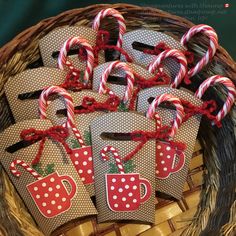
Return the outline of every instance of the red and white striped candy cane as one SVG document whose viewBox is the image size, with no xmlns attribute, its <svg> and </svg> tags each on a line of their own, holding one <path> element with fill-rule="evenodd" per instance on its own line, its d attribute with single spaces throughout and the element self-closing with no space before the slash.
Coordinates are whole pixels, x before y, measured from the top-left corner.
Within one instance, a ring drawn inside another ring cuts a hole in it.
<svg viewBox="0 0 236 236">
<path fill-rule="evenodd" d="M 21 166 L 35 178 L 38 180 L 42 179 L 41 175 L 40 175 L 33 169 L 27 164 L 24 161 L 17 159 L 15 160 L 11 163 L 11 164 L 9 168 L 12 174 L 16 176 L 16 177 L 20 177 L 21 176 L 21 172 L 16 169 L 16 166 L 19 165 Z"/>
<path fill-rule="evenodd" d="M 171 84 L 172 89 L 173 88 L 177 88 L 180 83 L 181 83 L 182 79 L 186 76 L 187 72 L 187 60 L 183 53 L 181 51 L 174 49 L 168 49 L 159 54 L 150 64 L 148 67 L 148 71 L 152 73 L 154 73 L 156 70 L 166 58 L 176 58 L 180 64 L 180 69 L 174 80 Z"/>
<path fill-rule="evenodd" d="M 152 119 L 155 117 L 156 111 L 155 111 L 158 106 L 163 102 L 167 101 L 172 103 L 175 106 L 176 110 L 176 116 L 174 120 L 172 128 L 170 133 L 170 137 L 173 138 L 177 132 L 182 122 L 182 120 L 185 114 L 184 111 L 184 109 L 180 100 L 180 99 L 170 94 L 163 94 L 161 95 L 156 97 L 150 105 L 147 112 L 146 116 L 151 119 Z"/>
<path fill-rule="evenodd" d="M 100 152 L 101 155 L 104 161 L 105 159 L 105 161 L 109 160 L 109 158 L 106 154 L 109 152 L 111 152 L 112 153 L 116 163 L 116 165 L 118 169 L 120 174 L 124 174 L 125 173 L 124 171 L 124 167 L 120 157 L 117 150 L 112 146 L 107 146 L 103 148 Z"/>
<path fill-rule="evenodd" d="M 75 70 L 75 68 L 71 61 L 67 58 L 67 55 L 71 47 L 75 46 L 76 45 L 81 45 L 86 50 L 87 56 L 86 68 L 84 74 L 84 79 L 83 77 L 84 83 L 86 85 L 92 76 L 94 64 L 94 58 L 93 47 L 88 43 L 86 39 L 79 37 L 72 37 L 67 40 L 64 43 L 60 51 L 60 53 L 58 59 L 58 67 L 63 70 L 65 65 L 66 66 L 69 67 L 70 70 Z M 77 73 L 78 72 L 74 72 L 73 73 L 76 77 Z"/>
<path fill-rule="evenodd" d="M 74 106 L 72 98 L 70 94 L 64 89 L 60 87 L 56 86 L 51 86 L 51 87 L 44 89 L 41 94 L 39 100 L 39 114 L 41 119 L 46 119 L 47 117 L 46 111 L 49 104 L 48 101 L 50 95 L 54 94 L 58 94 L 64 98 L 66 107 L 67 109 L 67 120 L 66 124 L 63 125 L 64 127 L 71 128 L 73 132 L 81 146 L 81 147 L 85 147 L 86 146 L 82 137 L 79 131 L 76 127 L 75 125 L 74 110 Z"/>
<path fill-rule="evenodd" d="M 223 119 L 230 110 L 235 100 L 236 95 L 236 91 L 235 87 L 233 83 L 229 78 L 219 75 L 214 75 L 205 80 L 199 87 L 195 94 L 196 97 L 200 99 L 201 99 L 206 90 L 211 86 L 217 84 L 217 83 L 222 84 L 226 87 L 228 91 L 228 95 L 226 100 L 222 108 L 218 113 L 216 116 L 217 121 L 219 121 Z"/>
<path fill-rule="evenodd" d="M 126 31 L 126 27 L 124 18 L 123 17 L 120 12 L 112 8 L 108 8 L 100 11 L 96 16 L 93 23 L 92 28 L 96 31 L 98 31 L 100 26 L 101 20 L 106 17 L 108 16 L 112 16 L 117 19 L 117 20 L 119 27 L 119 34 L 116 46 L 120 48 L 122 47 L 123 40 L 123 36 Z"/>
<path fill-rule="evenodd" d="M 200 32 L 201 32 L 207 36 L 209 37 L 210 43 L 209 47 L 206 53 L 202 59 L 192 68 L 188 71 L 188 77 L 190 78 L 196 74 L 200 71 L 201 71 L 204 66 L 208 64 L 208 63 L 213 57 L 218 47 L 218 37 L 214 29 L 211 27 L 207 25 L 201 24 L 194 26 L 187 31 L 183 36 L 181 39 L 181 43 L 184 47 L 190 39 L 196 34 Z"/>
<path fill-rule="evenodd" d="M 126 63 L 118 61 L 114 61 L 110 63 L 103 73 L 101 77 L 101 79 L 99 89 L 99 93 L 102 94 L 114 94 L 106 85 L 106 84 L 108 77 L 112 71 L 112 70 L 117 69 L 121 69 L 125 71 L 127 76 L 127 85 L 125 93 L 123 98 L 123 102 L 127 102 L 131 99 L 133 92 L 134 82 L 135 80 L 134 75 L 132 70 Z"/>
</svg>

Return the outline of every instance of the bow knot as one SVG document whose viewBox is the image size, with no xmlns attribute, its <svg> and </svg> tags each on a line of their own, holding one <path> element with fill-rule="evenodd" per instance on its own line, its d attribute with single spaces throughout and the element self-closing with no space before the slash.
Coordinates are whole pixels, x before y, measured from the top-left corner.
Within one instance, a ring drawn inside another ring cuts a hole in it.
<svg viewBox="0 0 236 236">
<path fill-rule="evenodd" d="M 61 126 L 54 126 L 46 130 L 37 130 L 34 128 L 27 129 L 22 131 L 20 135 L 23 140 L 28 141 L 34 143 L 40 140 L 41 140 L 39 147 L 38 153 L 37 153 L 35 158 L 32 162 L 32 165 L 35 165 L 39 163 L 44 147 L 45 142 L 47 138 L 50 138 L 56 141 L 61 143 L 64 147 L 66 151 L 68 154 L 71 153 L 71 150 L 65 140 L 68 137 L 69 133 L 67 129 Z"/>
</svg>

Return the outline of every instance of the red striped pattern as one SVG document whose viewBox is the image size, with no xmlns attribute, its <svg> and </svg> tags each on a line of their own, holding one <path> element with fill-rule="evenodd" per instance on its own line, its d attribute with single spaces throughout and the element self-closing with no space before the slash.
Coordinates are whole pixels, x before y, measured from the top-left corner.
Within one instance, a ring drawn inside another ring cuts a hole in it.
<svg viewBox="0 0 236 236">
<path fill-rule="evenodd" d="M 222 108 L 218 113 L 216 117 L 217 121 L 221 121 L 227 114 L 230 110 L 232 106 L 235 101 L 236 91 L 235 87 L 233 83 L 229 78 L 221 76 L 222 75 L 214 75 L 205 80 L 199 87 L 195 94 L 196 97 L 200 99 L 201 99 L 206 90 L 211 86 L 212 86 L 218 83 L 224 85 L 228 91 L 228 95 L 226 100 Z"/>
<path fill-rule="evenodd" d="M 123 17 L 120 12 L 116 10 L 111 8 L 107 8 L 100 11 L 95 18 L 93 23 L 92 28 L 96 31 L 100 30 L 99 29 L 100 25 L 102 19 L 108 16 L 112 16 L 117 19 L 117 20 L 119 27 L 119 34 L 116 46 L 120 48 L 122 47 L 123 40 L 123 36 L 126 31 L 126 27 L 124 18 Z"/>
<path fill-rule="evenodd" d="M 206 35 L 209 39 L 210 43 L 209 47 L 206 53 L 202 59 L 192 68 L 188 71 L 188 77 L 190 78 L 195 75 L 200 71 L 201 71 L 204 66 L 206 66 L 213 57 L 218 47 L 218 37 L 214 29 L 207 25 L 202 24 L 194 26 L 193 27 L 189 29 L 190 30 L 186 32 L 181 39 L 181 43 L 184 47 L 190 39 L 196 34 L 200 32 L 201 32 Z"/>
<path fill-rule="evenodd" d="M 148 67 L 148 71 L 152 73 L 153 73 L 157 70 L 158 66 L 160 66 L 166 58 L 176 58 L 180 64 L 180 69 L 174 80 L 171 84 L 172 89 L 173 88 L 177 88 L 180 83 L 181 83 L 182 79 L 186 76 L 187 72 L 187 60 L 183 53 L 181 51 L 174 49 L 167 49 L 161 53 L 152 61 Z"/>
</svg>

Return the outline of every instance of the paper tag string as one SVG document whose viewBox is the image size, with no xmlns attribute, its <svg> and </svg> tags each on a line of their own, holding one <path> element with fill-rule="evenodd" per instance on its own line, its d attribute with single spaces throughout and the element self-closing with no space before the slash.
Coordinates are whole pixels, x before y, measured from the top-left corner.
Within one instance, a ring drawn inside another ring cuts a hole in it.
<svg viewBox="0 0 236 236">
<path fill-rule="evenodd" d="M 21 176 L 21 172 L 15 168 L 17 167 L 15 166 L 20 165 L 22 167 L 36 179 L 39 180 L 43 178 L 34 170 L 27 164 L 24 161 L 17 159 L 15 160 L 14 160 L 11 164 L 9 168 L 11 172 L 14 176 L 19 177 Z"/>
<path fill-rule="evenodd" d="M 23 140 L 34 143 L 35 142 L 39 140 L 41 140 L 39 147 L 38 154 L 37 152 L 36 156 L 32 162 L 33 165 L 35 165 L 39 163 L 44 147 L 45 143 L 47 138 L 50 138 L 62 144 L 64 147 L 67 153 L 71 153 L 71 150 L 66 142 L 67 141 L 65 141 L 69 134 L 67 129 L 61 126 L 54 126 L 46 130 L 37 130 L 33 128 L 27 129 L 22 131 L 20 135 Z"/>
<path fill-rule="evenodd" d="M 204 34 L 208 37 L 209 37 L 210 43 L 209 47 L 206 53 L 202 59 L 192 68 L 188 71 L 188 78 L 185 82 L 188 83 L 192 82 L 188 79 L 191 78 L 192 77 L 202 70 L 209 62 L 213 57 L 215 54 L 218 47 L 218 37 L 214 29 L 211 27 L 207 25 L 201 24 L 194 26 L 187 31 L 183 36 L 181 39 L 181 43 L 184 47 L 190 39 L 196 34 L 200 32 Z"/>
<path fill-rule="evenodd" d="M 178 50 L 174 49 L 169 49 L 162 52 L 152 61 L 148 67 L 148 71 L 152 73 L 154 73 L 161 65 L 166 58 L 176 58 L 180 65 L 180 69 L 174 80 L 171 84 L 172 89 L 173 88 L 177 88 L 180 83 L 181 83 L 182 79 L 186 76 L 187 72 L 187 60 L 182 52 Z"/>
<path fill-rule="evenodd" d="M 76 127 L 75 125 L 74 110 L 74 106 L 72 98 L 70 94 L 64 89 L 57 86 L 52 86 L 42 91 L 39 100 L 39 114 L 41 119 L 45 119 L 47 118 L 46 111 L 49 104 L 48 102 L 49 96 L 53 94 L 57 94 L 63 97 L 63 99 L 64 99 L 67 111 L 67 121 L 64 126 L 64 127 L 71 128 L 81 147 L 85 147 L 86 146 L 84 141 L 80 133 Z"/>
<path fill-rule="evenodd" d="M 195 94 L 196 97 L 200 99 L 201 99 L 206 90 L 211 86 L 217 84 L 223 84 L 226 88 L 228 91 L 228 95 L 226 100 L 222 108 L 218 113 L 216 116 L 216 120 L 219 121 L 221 121 L 227 114 L 230 110 L 235 100 L 236 95 L 236 91 L 235 87 L 233 83 L 229 78 L 219 75 L 215 75 L 211 77 L 210 77 L 203 82 L 199 87 Z"/>
<path fill-rule="evenodd" d="M 113 63 L 112 61 L 104 71 L 101 77 L 101 79 L 99 89 L 99 93 L 102 94 L 107 94 L 114 95 L 114 94 L 106 85 L 106 84 L 108 77 L 114 69 L 121 69 L 125 71 L 126 72 L 127 84 L 126 90 L 123 98 L 123 102 L 126 103 L 132 98 L 134 84 L 134 80 L 135 81 L 133 72 L 129 66 L 126 63 L 118 61 L 114 61 Z"/>
<path fill-rule="evenodd" d="M 82 46 L 85 50 L 87 55 L 86 59 L 87 59 L 85 72 L 84 73 L 83 84 L 87 85 L 92 76 L 94 64 L 94 57 L 93 50 L 92 46 L 88 43 L 86 39 L 79 37 L 72 37 L 67 40 L 66 40 L 61 49 L 59 54 L 58 61 L 58 67 L 63 70 L 64 70 L 64 66 L 66 66 L 72 71 L 72 75 L 78 77 L 78 71 L 74 66 L 70 60 L 68 59 L 67 55 L 70 49 L 74 46 Z"/>
<path fill-rule="evenodd" d="M 108 159 L 110 158 L 106 155 L 109 151 L 110 152 L 113 154 L 113 158 L 115 159 L 116 165 L 118 169 L 120 174 L 124 174 L 125 173 L 123 164 L 120 156 L 119 155 L 117 150 L 112 146 L 107 146 L 103 148 L 100 152 L 100 154 L 104 161 L 110 160 Z"/>
<path fill-rule="evenodd" d="M 154 99 L 152 103 L 150 105 L 146 114 L 147 117 L 151 119 L 152 119 L 155 117 L 156 111 L 155 111 L 158 106 L 163 102 L 167 101 L 172 103 L 175 106 L 176 110 L 176 116 L 173 122 L 173 123 L 170 134 L 168 135 L 172 138 L 176 135 L 177 131 L 179 128 L 182 122 L 184 115 L 185 115 L 183 106 L 182 105 L 180 99 L 170 94 L 162 94 Z"/>
<path fill-rule="evenodd" d="M 108 16 L 112 16 L 112 17 L 116 18 L 119 26 L 119 34 L 116 46 L 120 48 L 122 47 L 123 40 L 123 36 L 126 31 L 126 27 L 124 18 L 123 17 L 120 13 L 120 12 L 112 8 L 108 8 L 100 11 L 96 16 L 93 23 L 92 28 L 96 31 L 98 31 L 100 26 L 101 20 L 106 17 Z"/>
</svg>

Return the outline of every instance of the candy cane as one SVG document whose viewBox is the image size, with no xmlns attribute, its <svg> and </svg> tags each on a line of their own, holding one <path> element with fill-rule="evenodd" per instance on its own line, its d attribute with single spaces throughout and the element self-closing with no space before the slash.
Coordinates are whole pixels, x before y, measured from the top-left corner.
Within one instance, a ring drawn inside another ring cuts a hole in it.
<svg viewBox="0 0 236 236">
<path fill-rule="evenodd" d="M 56 86 L 52 86 L 50 87 L 45 89 L 41 94 L 39 100 L 39 115 L 41 119 L 46 119 L 47 117 L 46 111 L 49 104 L 48 101 L 49 96 L 52 94 L 58 94 L 64 98 L 66 107 L 67 109 L 67 121 L 65 125 L 64 123 L 64 127 L 71 128 L 72 128 L 72 131 L 76 137 L 81 146 L 84 147 L 86 146 L 79 131 L 76 127 L 75 125 L 74 112 L 74 106 L 72 98 L 70 94 L 64 89 L 60 87 Z"/>
<path fill-rule="evenodd" d="M 18 159 L 14 160 L 11 164 L 9 170 L 10 168 L 11 173 L 17 177 L 20 177 L 21 176 L 21 172 L 16 169 L 16 166 L 19 165 L 21 166 L 35 178 L 38 180 L 42 179 L 42 177 L 33 169 L 27 164 L 24 161 Z"/>
<path fill-rule="evenodd" d="M 126 63 L 118 61 L 113 61 L 115 62 L 111 62 L 102 74 L 99 89 L 99 93 L 101 94 L 105 94 L 109 93 L 110 94 L 115 94 L 107 88 L 106 84 L 108 77 L 112 71 L 112 70 L 117 69 L 121 69 L 125 71 L 127 76 L 127 85 L 126 90 L 124 95 L 123 100 L 125 103 L 129 101 L 131 99 L 133 92 L 134 76 L 133 72 L 129 66 Z"/>
<path fill-rule="evenodd" d="M 67 40 L 66 40 L 61 49 L 60 52 L 58 59 L 58 67 L 63 70 L 64 70 L 64 66 L 70 67 L 69 68 L 71 71 L 75 70 L 75 68 L 72 63 L 67 57 L 68 51 L 69 53 L 70 48 L 76 45 L 81 45 L 86 50 L 87 56 L 86 68 L 84 74 L 84 79 L 83 77 L 84 83 L 86 85 L 92 76 L 93 69 L 94 65 L 94 57 L 93 50 L 92 46 L 88 43 L 86 39 L 79 37 L 72 37 Z M 72 73 L 76 76 L 78 74 L 75 72 Z"/>
<path fill-rule="evenodd" d="M 108 16 L 112 16 L 117 19 L 117 20 L 119 27 L 119 34 L 116 46 L 120 48 L 122 47 L 123 37 L 124 33 L 126 32 L 126 28 L 125 21 L 123 17 L 120 12 L 116 10 L 111 8 L 107 8 L 100 11 L 96 16 L 93 23 L 92 28 L 96 31 L 100 30 L 99 29 L 100 25 L 102 19 Z"/>
<path fill-rule="evenodd" d="M 166 101 L 170 102 L 175 106 L 176 110 L 176 116 L 174 120 L 172 128 L 170 133 L 170 137 L 173 138 L 177 132 L 182 122 L 182 120 L 185 114 L 184 113 L 184 109 L 181 103 L 180 99 L 170 94 L 163 94 L 161 95 L 156 97 L 150 105 L 147 112 L 146 116 L 151 119 L 153 119 L 155 115 L 156 112 L 155 111 L 158 106 L 163 102 Z"/>
<path fill-rule="evenodd" d="M 206 53 L 202 59 L 192 68 L 188 71 L 188 76 L 189 78 L 193 76 L 203 69 L 203 67 L 208 64 L 208 63 L 213 57 L 218 47 L 218 37 L 214 29 L 207 25 L 202 24 L 194 26 L 193 27 L 189 29 L 190 30 L 186 32 L 181 39 L 181 43 L 184 47 L 188 41 L 196 34 L 200 32 L 204 33 L 205 35 L 209 37 L 210 43 L 209 47 Z"/>
<path fill-rule="evenodd" d="M 172 89 L 173 88 L 177 88 L 180 83 L 181 83 L 182 79 L 186 76 L 187 72 L 187 60 L 183 53 L 181 51 L 174 49 L 167 49 L 161 53 L 152 61 L 148 67 L 148 71 L 152 73 L 154 73 L 156 70 L 166 58 L 171 58 L 169 57 L 175 58 L 177 59 L 180 65 L 180 69 L 174 80 L 171 84 Z"/>
<path fill-rule="evenodd" d="M 158 113 L 155 113 L 154 116 L 156 124 L 156 129 L 158 129 L 162 127 L 162 122 L 161 118 Z"/>
<path fill-rule="evenodd" d="M 106 153 L 110 152 L 112 153 L 116 163 L 116 165 L 118 169 L 120 174 L 124 174 L 125 173 L 124 171 L 124 167 L 121 161 L 121 157 L 119 155 L 117 150 L 112 146 L 107 146 L 103 148 L 100 152 L 101 155 L 104 161 L 105 159 L 105 161 L 109 160 L 109 157 L 107 157 Z"/>
<path fill-rule="evenodd" d="M 235 87 L 233 83 L 229 78 L 219 75 L 214 75 L 205 80 L 199 87 L 195 94 L 196 97 L 200 99 L 201 99 L 206 90 L 211 86 L 217 84 L 217 83 L 222 84 L 226 87 L 228 91 L 228 95 L 226 100 L 222 108 L 218 113 L 216 116 L 217 121 L 219 121 L 223 119 L 230 110 L 235 100 L 236 95 L 236 91 Z"/>
</svg>

